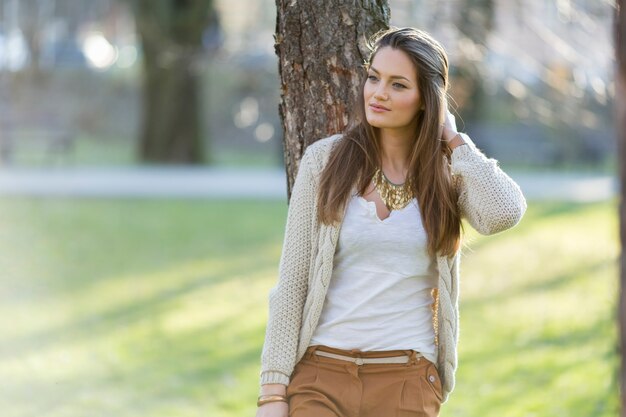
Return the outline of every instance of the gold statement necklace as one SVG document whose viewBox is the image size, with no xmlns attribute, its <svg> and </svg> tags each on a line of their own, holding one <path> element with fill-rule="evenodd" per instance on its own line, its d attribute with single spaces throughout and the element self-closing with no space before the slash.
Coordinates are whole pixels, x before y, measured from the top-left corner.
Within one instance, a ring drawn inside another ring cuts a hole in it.
<svg viewBox="0 0 626 417">
<path fill-rule="evenodd" d="M 394 184 L 387 178 L 381 168 L 378 168 L 375 173 L 372 180 L 382 200 L 389 210 L 398 210 L 403 208 L 413 199 L 413 191 L 411 186 L 411 182 L 409 176 L 403 184 Z"/>
</svg>

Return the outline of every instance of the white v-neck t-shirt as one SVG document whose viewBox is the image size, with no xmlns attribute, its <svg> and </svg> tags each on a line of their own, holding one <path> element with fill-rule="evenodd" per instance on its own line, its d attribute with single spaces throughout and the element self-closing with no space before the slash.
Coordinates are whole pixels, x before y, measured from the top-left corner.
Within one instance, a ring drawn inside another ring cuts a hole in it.
<svg viewBox="0 0 626 417">
<path fill-rule="evenodd" d="M 389 217 L 382 220 L 377 216 L 375 203 L 355 194 L 350 200 L 340 231 L 334 258 L 332 275 L 320 319 L 309 345 L 320 344 L 342 349 L 381 350 L 412 349 L 421 353 L 433 363 L 437 363 L 437 351 L 434 341 L 435 335 L 432 322 L 432 305 L 434 301 L 431 290 L 437 287 L 438 273 L 436 261 L 427 254 L 427 236 L 421 220 L 418 204 L 415 198 L 404 208 L 391 211 Z"/>
</svg>

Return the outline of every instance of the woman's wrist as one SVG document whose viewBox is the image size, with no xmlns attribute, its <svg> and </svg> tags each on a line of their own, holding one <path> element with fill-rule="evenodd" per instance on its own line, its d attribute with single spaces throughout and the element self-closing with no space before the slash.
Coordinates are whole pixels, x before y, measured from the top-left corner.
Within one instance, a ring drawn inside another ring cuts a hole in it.
<svg viewBox="0 0 626 417">
<path fill-rule="evenodd" d="M 285 395 L 286 393 L 286 389 L 287 387 L 283 384 L 275 383 L 271 383 L 273 384 L 265 384 L 261 386 L 261 390 L 260 395 Z"/>
<path fill-rule="evenodd" d="M 462 137 L 459 133 L 456 133 L 451 139 L 447 141 L 448 147 L 452 150 L 459 146 L 466 144 Z"/>
</svg>

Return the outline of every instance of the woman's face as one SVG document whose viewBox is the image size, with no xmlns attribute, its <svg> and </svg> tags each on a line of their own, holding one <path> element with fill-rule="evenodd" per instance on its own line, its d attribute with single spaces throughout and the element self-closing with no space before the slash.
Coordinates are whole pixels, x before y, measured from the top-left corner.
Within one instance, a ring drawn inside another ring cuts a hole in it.
<svg viewBox="0 0 626 417">
<path fill-rule="evenodd" d="M 377 51 L 368 71 L 368 78 L 364 86 L 364 96 L 365 112 L 368 123 L 375 127 L 386 129 L 403 129 L 412 128 L 420 108 L 420 93 L 418 89 L 416 68 L 405 52 L 389 47 L 383 47 Z"/>
</svg>

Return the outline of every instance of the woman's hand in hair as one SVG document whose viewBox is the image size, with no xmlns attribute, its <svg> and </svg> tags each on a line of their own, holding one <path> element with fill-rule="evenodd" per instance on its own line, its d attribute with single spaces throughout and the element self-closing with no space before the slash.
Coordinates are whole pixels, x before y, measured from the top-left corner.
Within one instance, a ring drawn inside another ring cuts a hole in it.
<svg viewBox="0 0 626 417">
<path fill-rule="evenodd" d="M 465 143 L 465 142 L 460 135 L 457 130 L 455 119 L 454 115 L 451 114 L 449 110 L 446 109 L 445 119 L 442 134 L 442 138 L 446 143 L 451 150 Z"/>
</svg>

